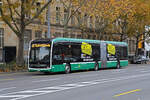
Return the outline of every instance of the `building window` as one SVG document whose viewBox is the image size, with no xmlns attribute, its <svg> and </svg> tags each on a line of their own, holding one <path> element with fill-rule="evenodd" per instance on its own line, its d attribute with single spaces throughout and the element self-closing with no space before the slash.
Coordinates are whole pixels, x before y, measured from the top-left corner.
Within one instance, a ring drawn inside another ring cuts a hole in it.
<svg viewBox="0 0 150 100">
<path fill-rule="evenodd" d="M 32 30 L 28 29 L 26 29 L 24 35 L 24 50 L 28 50 L 29 47 L 29 43 L 32 38 Z"/>
<path fill-rule="evenodd" d="M 71 38 L 75 38 L 75 34 L 71 33 L 73 34 L 70 34 Z"/>
<path fill-rule="evenodd" d="M 93 18 L 94 17 L 90 16 L 89 28 L 93 29 L 92 28 L 93 20 Z"/>
<path fill-rule="evenodd" d="M 35 31 L 35 38 L 38 39 L 42 37 L 42 31 Z"/>
<path fill-rule="evenodd" d="M 0 0 L 0 8 L 2 5 L 2 0 Z M 0 15 L 1 17 L 1 13 L 0 11 Z"/>
<path fill-rule="evenodd" d="M 95 23 L 95 28 L 98 29 L 99 27 L 99 20 L 98 16 L 96 16 Z"/>
<path fill-rule="evenodd" d="M 69 37 L 69 33 L 65 32 L 67 33 L 63 33 L 63 37 Z"/>
<path fill-rule="evenodd" d="M 74 26 L 75 24 L 75 18 L 73 14 L 74 13 L 73 9 L 71 13 L 72 13 L 71 21 L 71 25 Z"/>
<path fill-rule="evenodd" d="M 45 31 L 45 38 L 47 38 L 47 31 Z"/>
<path fill-rule="evenodd" d="M 4 40 L 4 33 L 2 28 L 0 28 L 0 48 L 3 48 Z"/>
<path fill-rule="evenodd" d="M 36 11 L 38 12 L 39 11 L 41 7 L 41 3 L 39 2 L 37 2 L 36 5 L 37 6 Z"/>
<path fill-rule="evenodd" d="M 30 18 L 30 11 L 26 11 L 25 14 L 25 18 L 28 18 L 26 19 Z M 29 0 L 25 0 L 25 5 L 28 5 L 30 3 Z"/>
<path fill-rule="evenodd" d="M 64 22 L 68 21 L 67 20 L 68 15 L 68 11 L 65 7 L 64 10 Z"/>
<path fill-rule="evenodd" d="M 87 26 L 88 16 L 86 13 L 84 16 L 84 22 L 85 26 Z"/>
<path fill-rule="evenodd" d="M 78 26 L 82 25 L 81 24 L 81 12 L 79 11 L 76 13 L 78 14 L 77 18 L 78 22 Z"/>
<path fill-rule="evenodd" d="M 129 52 L 130 54 L 134 53 L 135 48 L 134 44 L 134 40 L 129 40 Z"/>
<path fill-rule="evenodd" d="M 93 39 L 96 39 L 96 35 L 93 35 Z"/>
<path fill-rule="evenodd" d="M 61 33 L 59 32 L 55 32 L 54 37 L 61 37 Z"/>
<path fill-rule="evenodd" d="M 56 24 L 60 24 L 60 7 L 56 7 Z"/>
<path fill-rule="evenodd" d="M 81 36 L 82 35 L 77 35 L 77 39 L 78 37 L 80 40 Z"/>
<path fill-rule="evenodd" d="M 3 51 L 4 39 L 4 29 L 2 28 L 0 28 L 0 62 L 4 61 L 3 60 Z"/>
</svg>

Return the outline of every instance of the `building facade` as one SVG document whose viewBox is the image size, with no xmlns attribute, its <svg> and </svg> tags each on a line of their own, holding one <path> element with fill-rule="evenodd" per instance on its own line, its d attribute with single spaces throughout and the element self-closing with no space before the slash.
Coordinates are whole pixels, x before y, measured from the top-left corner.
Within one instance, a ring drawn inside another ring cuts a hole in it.
<svg viewBox="0 0 150 100">
<path fill-rule="evenodd" d="M 69 11 L 67 11 L 63 5 L 63 4 L 60 3 L 59 0 L 55 0 L 57 1 L 50 5 L 50 22 L 51 24 L 50 35 L 52 38 L 59 37 L 77 38 L 94 39 L 99 39 L 99 33 L 95 32 L 97 31 L 91 30 L 97 27 L 97 19 L 93 17 L 85 15 L 82 21 L 86 26 L 85 25 L 84 28 L 80 28 L 84 26 L 81 25 L 80 26 L 81 18 L 79 21 L 78 18 L 76 16 L 72 15 L 69 20 L 68 22 L 67 29 L 64 24 L 67 19 L 67 15 Z M 18 46 L 18 39 L 16 35 L 4 22 L 0 21 L 0 62 L 9 62 L 15 60 Z M 26 30 L 24 36 L 24 53 L 25 61 L 27 58 L 29 45 L 29 41 L 34 39 L 43 38 L 47 38 L 47 27 L 48 29 L 47 22 L 47 12 L 46 10 L 45 17 L 45 22 L 44 24 L 40 23 L 33 23 L 26 27 Z M 102 34 L 101 37 L 102 40 L 109 40 L 116 41 L 121 37 L 118 35 L 106 34 Z M 127 39 L 124 41 L 128 42 L 129 46 L 129 54 L 134 54 L 135 50 L 135 43 L 134 39 Z M 40 5 L 40 2 L 38 2 L 38 5 Z"/>
</svg>

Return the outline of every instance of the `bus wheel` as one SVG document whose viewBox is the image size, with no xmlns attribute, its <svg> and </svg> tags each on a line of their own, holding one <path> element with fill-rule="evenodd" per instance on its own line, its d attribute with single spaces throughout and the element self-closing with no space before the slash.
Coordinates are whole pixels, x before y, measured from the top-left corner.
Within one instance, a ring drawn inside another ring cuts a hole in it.
<svg viewBox="0 0 150 100">
<path fill-rule="evenodd" d="M 96 71 L 98 71 L 99 67 L 98 63 L 96 61 L 94 69 Z"/>
<path fill-rule="evenodd" d="M 67 74 L 71 72 L 71 69 L 69 64 L 66 64 L 65 69 L 65 73 Z"/>
<path fill-rule="evenodd" d="M 117 69 L 120 69 L 120 64 L 117 64 Z"/>
</svg>

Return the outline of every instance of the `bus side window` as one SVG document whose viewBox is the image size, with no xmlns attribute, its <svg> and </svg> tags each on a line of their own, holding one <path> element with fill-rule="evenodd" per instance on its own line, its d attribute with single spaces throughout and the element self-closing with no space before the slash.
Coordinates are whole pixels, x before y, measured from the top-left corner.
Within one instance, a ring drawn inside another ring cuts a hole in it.
<svg viewBox="0 0 150 100">
<path fill-rule="evenodd" d="M 71 49 L 73 62 L 80 62 L 81 60 L 81 44 L 79 43 L 74 43 L 74 46 L 73 44 Z"/>
<path fill-rule="evenodd" d="M 120 60 L 127 60 L 128 59 L 127 52 L 127 47 L 123 46 L 117 46 L 117 48 L 116 48 L 120 55 Z"/>
<path fill-rule="evenodd" d="M 57 44 L 54 44 L 52 56 L 52 60 L 53 64 L 62 64 L 62 50 L 61 45 Z"/>
<path fill-rule="evenodd" d="M 69 44 L 63 44 L 62 47 L 62 58 L 63 62 L 66 62 L 64 63 L 69 62 L 70 62 L 70 59 L 72 55 L 71 52 L 71 45 Z"/>
<path fill-rule="evenodd" d="M 95 61 L 99 61 L 100 59 L 100 45 L 94 44 L 93 43 L 92 50 L 92 57 L 93 57 Z"/>
</svg>

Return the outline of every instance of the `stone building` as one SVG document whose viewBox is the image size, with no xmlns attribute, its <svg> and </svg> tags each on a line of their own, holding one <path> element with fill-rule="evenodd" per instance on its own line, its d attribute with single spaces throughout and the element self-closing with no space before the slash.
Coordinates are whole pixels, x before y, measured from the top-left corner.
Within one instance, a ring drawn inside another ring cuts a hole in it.
<svg viewBox="0 0 150 100">
<path fill-rule="evenodd" d="M 84 31 L 80 29 L 80 27 L 76 18 L 73 16 L 70 18 L 69 23 L 67 28 L 67 32 L 65 29 L 64 31 L 64 26 L 63 24 L 67 15 L 66 16 L 67 12 L 65 8 L 64 8 L 62 4 L 60 4 L 59 0 L 55 0 L 57 1 L 51 5 L 50 8 L 50 18 L 51 28 L 51 37 L 61 37 L 78 38 L 95 39 L 99 39 L 98 36 L 98 34 L 94 31 L 91 30 L 91 29 L 96 27 L 96 19 L 91 17 L 87 17 L 85 21 L 86 21 L 86 27 Z M 0 21 L 0 62 L 9 62 L 15 59 L 18 46 L 18 39 L 16 35 L 13 32 L 4 22 Z M 33 23 L 29 25 L 26 29 L 26 31 L 24 37 L 24 54 L 25 59 L 27 58 L 29 45 L 29 41 L 33 39 L 42 38 L 46 38 L 47 36 L 47 13 L 45 13 L 45 23 L 43 24 L 36 22 Z M 125 41 L 129 43 L 129 53 L 132 54 L 135 52 L 135 43 L 134 39 L 126 39 Z M 102 37 L 103 40 L 110 40 L 114 41 L 118 40 L 119 36 L 115 36 L 103 34 Z M 40 2 L 37 3 L 40 4 Z M 111 40 L 110 38 L 111 36 Z M 115 38 L 112 38 L 113 37 Z"/>
</svg>

